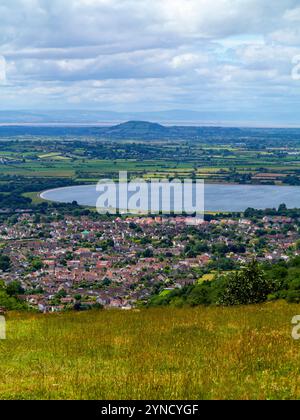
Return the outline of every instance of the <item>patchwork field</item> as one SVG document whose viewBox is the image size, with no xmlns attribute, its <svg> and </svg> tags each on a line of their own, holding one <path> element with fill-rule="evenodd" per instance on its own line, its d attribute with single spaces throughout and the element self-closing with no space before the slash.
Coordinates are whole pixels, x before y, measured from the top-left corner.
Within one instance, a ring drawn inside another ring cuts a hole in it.
<svg viewBox="0 0 300 420">
<path fill-rule="evenodd" d="M 300 344 L 291 338 L 291 319 L 300 312 L 300 306 L 278 302 L 265 305 L 236 308 L 156 309 L 124 312 L 120 311 L 110 311 L 48 315 L 21 313 L 10 313 L 7 317 L 8 340 L 0 342 L 1 369 L 0 374 L 0 399 L 203 399 L 300 399 Z"/>
<path fill-rule="evenodd" d="M 56 134 L 49 129 L 42 130 L 41 135 L 35 130 L 28 136 L 29 127 L 22 137 L 14 127 L 0 133 L 0 177 L 50 178 L 50 180 L 57 177 L 77 182 L 96 182 L 103 177 L 116 177 L 119 171 L 127 171 L 134 177 L 138 176 L 147 179 L 155 177 L 200 177 L 209 182 L 240 183 L 265 183 L 299 185 L 300 145 L 298 131 L 261 130 L 256 133 L 252 131 L 247 132 L 228 129 L 224 131 L 199 129 L 199 136 L 190 136 L 188 127 L 176 137 L 165 139 L 163 131 L 159 140 L 155 137 L 145 139 L 141 133 L 137 136 L 132 136 L 132 130 L 126 131 L 127 135 L 111 139 L 101 136 L 97 129 L 94 135 L 87 129 L 76 136 L 70 128 Z"/>
</svg>

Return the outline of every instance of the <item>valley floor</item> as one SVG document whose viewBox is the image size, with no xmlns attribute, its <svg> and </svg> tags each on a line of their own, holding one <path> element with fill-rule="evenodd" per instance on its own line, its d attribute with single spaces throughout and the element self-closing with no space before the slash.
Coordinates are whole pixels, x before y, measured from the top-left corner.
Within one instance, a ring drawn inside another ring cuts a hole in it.
<svg viewBox="0 0 300 420">
<path fill-rule="evenodd" d="M 1 369 L 0 374 L 0 399 L 204 399 L 300 399 L 300 342 L 294 341 L 291 336 L 292 328 L 291 319 L 300 312 L 300 305 L 290 305 L 280 302 L 257 306 L 226 308 L 210 308 L 180 309 L 164 308 L 136 311 L 106 311 L 49 315 L 22 313 L 11 313 L 7 315 L 7 340 L 0 342 Z"/>
</svg>

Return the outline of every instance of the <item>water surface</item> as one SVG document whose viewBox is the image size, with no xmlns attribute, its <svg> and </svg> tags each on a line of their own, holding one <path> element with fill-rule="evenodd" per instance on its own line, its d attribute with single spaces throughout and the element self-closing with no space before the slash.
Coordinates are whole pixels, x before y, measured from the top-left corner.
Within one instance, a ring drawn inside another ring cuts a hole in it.
<svg viewBox="0 0 300 420">
<path fill-rule="evenodd" d="M 278 208 L 280 204 L 285 203 L 288 208 L 300 208 L 300 187 L 293 187 L 289 186 L 283 187 L 279 186 L 247 185 L 205 184 L 205 211 L 243 211 L 249 207 L 257 209 Z M 50 190 L 41 194 L 41 197 L 47 200 L 64 203 L 71 203 L 76 200 L 80 205 L 95 207 L 100 193 L 96 191 L 96 185 L 87 185 L 83 186 L 75 186 Z"/>
</svg>

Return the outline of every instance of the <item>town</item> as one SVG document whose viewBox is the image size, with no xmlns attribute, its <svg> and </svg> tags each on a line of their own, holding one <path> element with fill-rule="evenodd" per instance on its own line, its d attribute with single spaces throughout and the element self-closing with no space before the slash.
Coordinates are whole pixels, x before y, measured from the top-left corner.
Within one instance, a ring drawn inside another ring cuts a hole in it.
<svg viewBox="0 0 300 420">
<path fill-rule="evenodd" d="M 37 215 L 29 211 L 3 219 L 0 230 L 1 256 L 5 256 L 5 264 L 0 264 L 1 271 L 0 278 L 7 284 L 19 284 L 18 298 L 31 308 L 44 312 L 55 312 L 73 309 L 108 308 L 132 309 L 147 302 L 153 294 L 182 288 L 187 285 L 195 284 L 203 278 L 209 278 L 221 273 L 235 269 L 255 258 L 259 261 L 268 262 L 288 261 L 291 257 L 298 255 L 300 218 L 276 215 L 258 217 L 250 212 L 248 217 L 234 216 L 213 216 L 196 226 L 190 226 L 188 217 L 144 217 L 136 216 L 105 217 L 90 215 L 78 217 L 71 215 L 62 215 L 54 211 L 49 215 Z"/>
</svg>

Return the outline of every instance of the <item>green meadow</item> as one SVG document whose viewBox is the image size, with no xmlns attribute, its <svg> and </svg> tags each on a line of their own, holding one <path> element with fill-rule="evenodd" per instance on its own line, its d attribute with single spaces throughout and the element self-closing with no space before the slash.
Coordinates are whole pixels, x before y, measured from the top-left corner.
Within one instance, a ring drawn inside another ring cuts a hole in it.
<svg viewBox="0 0 300 420">
<path fill-rule="evenodd" d="M 181 309 L 169 308 L 143 309 L 139 311 L 106 311 L 47 315 L 28 313 L 8 313 L 7 318 L 7 340 L 0 341 L 1 368 L 0 373 L 0 399 L 201 399 L 300 399 L 300 342 L 294 341 L 291 336 L 292 328 L 291 319 L 300 312 L 300 305 L 289 305 L 281 301 L 263 305 L 227 308 L 211 307 L 185 308 Z"/>
</svg>

